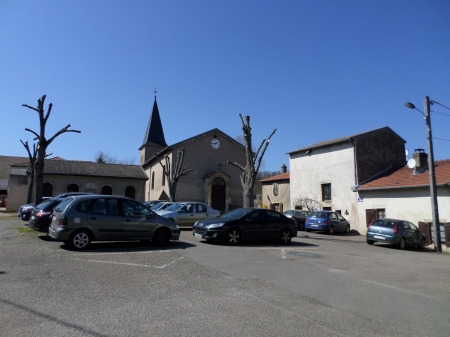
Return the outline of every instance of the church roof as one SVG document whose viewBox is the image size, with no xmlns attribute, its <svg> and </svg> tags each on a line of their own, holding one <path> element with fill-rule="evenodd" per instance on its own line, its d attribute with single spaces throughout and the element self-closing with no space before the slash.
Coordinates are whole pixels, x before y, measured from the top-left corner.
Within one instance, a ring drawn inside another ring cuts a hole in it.
<svg viewBox="0 0 450 337">
<path fill-rule="evenodd" d="M 143 143 L 141 147 L 148 144 L 154 145 L 158 145 L 166 147 L 167 145 L 165 139 L 163 130 L 157 102 L 155 96 L 152 112 L 149 119 L 144 139 Z"/>
<path fill-rule="evenodd" d="M 28 164 L 29 162 L 29 158 L 27 157 L 11 156 L 4 156 L 0 155 L 0 178 L 8 179 L 11 171 L 11 165 Z"/>
</svg>

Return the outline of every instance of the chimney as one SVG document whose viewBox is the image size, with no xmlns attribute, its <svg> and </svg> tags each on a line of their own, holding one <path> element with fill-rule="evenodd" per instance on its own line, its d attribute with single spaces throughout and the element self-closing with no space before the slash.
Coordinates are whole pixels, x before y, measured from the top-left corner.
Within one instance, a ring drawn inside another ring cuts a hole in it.
<svg viewBox="0 0 450 337">
<path fill-rule="evenodd" d="M 428 169 L 428 156 L 424 151 L 424 149 L 415 149 L 415 151 L 412 156 L 412 157 L 415 161 L 414 173 L 422 173 Z"/>
<path fill-rule="evenodd" d="M 287 172 L 287 168 L 285 164 L 284 163 L 281 167 L 281 173 L 286 173 Z"/>
</svg>

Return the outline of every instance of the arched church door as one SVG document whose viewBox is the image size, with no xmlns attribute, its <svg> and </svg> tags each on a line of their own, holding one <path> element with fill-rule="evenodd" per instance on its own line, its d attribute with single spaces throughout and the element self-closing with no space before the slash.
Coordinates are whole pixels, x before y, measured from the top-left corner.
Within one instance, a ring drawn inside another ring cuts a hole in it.
<svg viewBox="0 0 450 337">
<path fill-rule="evenodd" d="M 220 177 L 217 177 L 213 179 L 211 187 L 211 207 L 217 210 L 221 211 L 225 211 L 226 207 L 226 184 L 224 180 Z"/>
</svg>

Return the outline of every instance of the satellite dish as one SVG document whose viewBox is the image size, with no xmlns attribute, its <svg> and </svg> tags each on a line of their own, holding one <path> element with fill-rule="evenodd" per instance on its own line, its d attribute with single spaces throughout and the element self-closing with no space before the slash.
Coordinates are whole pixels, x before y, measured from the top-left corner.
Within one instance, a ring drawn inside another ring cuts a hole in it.
<svg viewBox="0 0 450 337">
<path fill-rule="evenodd" d="M 407 157 L 409 153 L 409 152 L 406 148 L 405 153 L 406 158 Z"/>
<path fill-rule="evenodd" d="M 416 166 L 416 163 L 415 159 L 409 159 L 407 163 L 407 166 L 412 169 L 413 168 Z"/>
</svg>

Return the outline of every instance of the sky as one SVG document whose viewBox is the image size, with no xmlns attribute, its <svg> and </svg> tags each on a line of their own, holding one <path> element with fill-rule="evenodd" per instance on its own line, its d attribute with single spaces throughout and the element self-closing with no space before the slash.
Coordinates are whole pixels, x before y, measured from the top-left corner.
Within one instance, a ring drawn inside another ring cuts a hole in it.
<svg viewBox="0 0 450 337">
<path fill-rule="evenodd" d="M 0 5 L 0 136 L 0 155 L 28 156 L 20 140 L 32 143 L 35 136 L 24 128 L 39 132 L 38 113 L 21 105 L 26 104 L 36 107 L 38 98 L 46 94 L 46 102 L 54 105 L 45 131 L 47 139 L 67 125 L 81 133 L 63 133 L 49 146 L 47 153 L 70 160 L 94 160 L 100 150 L 118 159 L 133 158 L 137 164 L 156 90 L 159 109 L 166 141 L 170 145 L 216 128 L 235 138 L 243 133 L 239 114 L 251 116 L 253 144 L 258 145 L 276 129 L 264 157 L 264 171 L 278 171 L 283 163 L 289 167 L 288 152 L 323 141 L 352 135 L 388 126 L 405 140 L 409 159 L 416 148 L 428 150 L 425 119 L 420 112 L 406 108 L 404 104 L 409 101 L 424 113 L 424 96 L 438 103 L 432 105 L 431 120 L 435 160 L 450 158 L 450 4 L 447 0 L 317 0 L 313 1 L 223 0 L 126 0 L 1 0 Z"/>
</svg>

